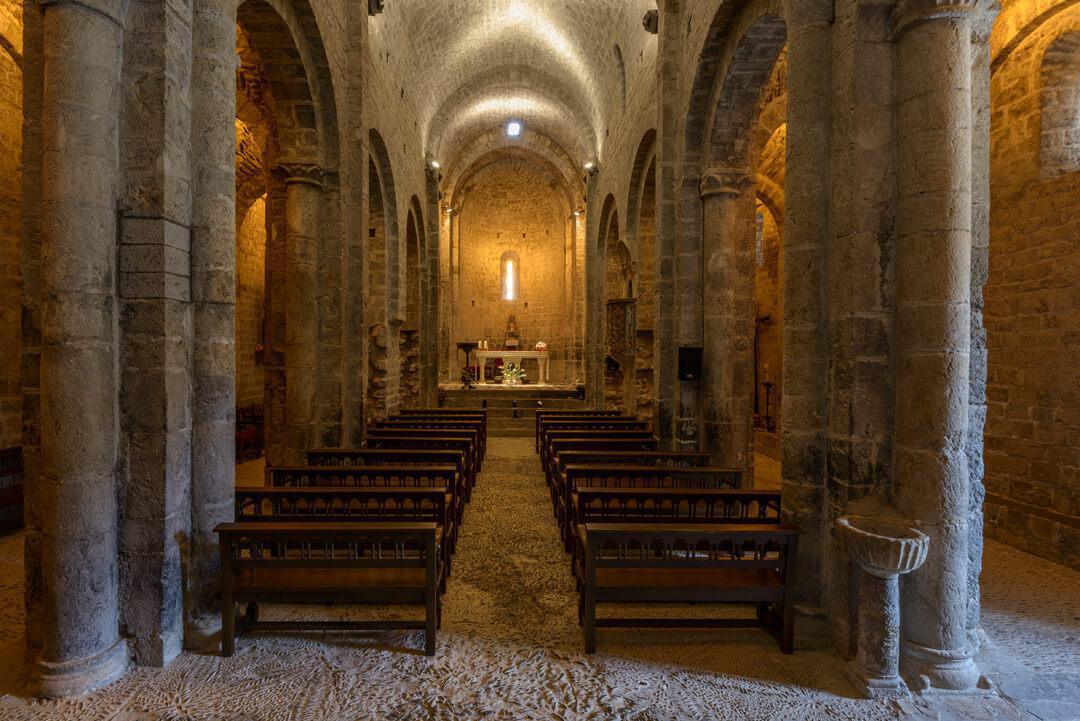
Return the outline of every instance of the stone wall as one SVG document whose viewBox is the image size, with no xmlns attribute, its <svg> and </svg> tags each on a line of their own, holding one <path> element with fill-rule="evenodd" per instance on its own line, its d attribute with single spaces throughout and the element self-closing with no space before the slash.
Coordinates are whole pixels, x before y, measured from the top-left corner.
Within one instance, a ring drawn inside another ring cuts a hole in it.
<svg viewBox="0 0 1080 721">
<path fill-rule="evenodd" d="M 755 414 L 759 429 L 780 431 L 781 425 L 783 350 L 782 246 L 781 231 L 773 214 L 759 203 L 758 207 L 760 248 L 754 249 L 760 252 L 755 259 L 755 296 L 757 331 L 755 354 Z M 766 381 L 774 383 L 769 393 L 768 414 L 772 422 L 766 428 L 766 391 L 764 385 Z"/>
<path fill-rule="evenodd" d="M 21 413 L 21 239 L 21 176 L 20 165 L 22 141 L 22 4 L 13 0 L 3 0 L 0 4 L 0 449 L 21 445 L 22 424 Z"/>
<path fill-rule="evenodd" d="M 258 198 L 245 210 L 238 207 L 237 224 L 236 366 L 237 406 L 263 405 L 265 390 L 265 372 L 262 365 L 261 349 L 263 328 L 265 293 L 266 229 L 266 203 L 264 198 Z"/>
<path fill-rule="evenodd" d="M 1080 31 L 1080 8 L 1060 12 L 1021 40 L 1007 55 L 998 57 L 991 84 L 991 205 L 990 272 L 985 291 L 985 317 L 989 355 L 988 412 L 986 427 L 986 529 L 989 536 L 1046 558 L 1080 568 L 1080 326 L 1080 244 L 1080 221 L 1075 210 L 1080 202 L 1080 167 L 1062 167 L 1043 149 L 1043 135 L 1073 108 L 1058 106 L 1051 72 L 1055 51 Z M 1080 67 L 1072 54 L 1070 84 L 1080 83 Z"/>
<path fill-rule="evenodd" d="M 456 340 L 487 338 L 494 343 L 504 340 L 508 316 L 515 315 L 522 342 L 529 343 L 542 340 L 548 343 L 552 356 L 549 369 L 551 381 L 557 383 L 573 381 L 567 375 L 567 359 L 573 336 L 570 309 L 566 307 L 564 288 L 567 259 L 565 252 L 565 234 L 569 232 L 570 210 L 531 164 L 512 159 L 500 161 L 479 178 L 465 197 L 460 217 L 461 251 L 459 305 L 453 309 L 453 333 Z M 516 253 L 520 263 L 517 300 L 502 299 L 502 259 L 507 252 Z M 528 361 L 526 370 L 532 380 L 536 379 L 536 368 Z"/>
</svg>

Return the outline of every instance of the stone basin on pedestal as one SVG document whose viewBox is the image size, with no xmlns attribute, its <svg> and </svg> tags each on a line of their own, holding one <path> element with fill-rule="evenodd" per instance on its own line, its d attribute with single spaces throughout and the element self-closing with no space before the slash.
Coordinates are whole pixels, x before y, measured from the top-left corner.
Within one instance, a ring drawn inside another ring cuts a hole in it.
<svg viewBox="0 0 1080 721">
<path fill-rule="evenodd" d="M 899 674 L 899 640 L 900 606 L 898 576 L 917 570 L 926 559 L 929 537 L 915 528 L 914 522 L 903 519 L 894 509 L 878 505 L 872 514 L 852 514 L 836 519 L 840 539 L 851 559 L 863 572 L 859 580 L 857 656 L 850 670 L 854 679 L 866 695 L 872 698 L 887 697 L 906 693 L 907 689 Z"/>
</svg>

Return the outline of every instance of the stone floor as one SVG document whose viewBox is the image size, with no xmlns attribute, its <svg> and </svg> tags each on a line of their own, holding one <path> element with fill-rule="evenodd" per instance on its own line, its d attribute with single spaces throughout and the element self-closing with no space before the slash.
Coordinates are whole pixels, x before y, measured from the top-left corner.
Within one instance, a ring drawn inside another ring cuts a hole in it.
<svg viewBox="0 0 1080 721">
<path fill-rule="evenodd" d="M 1003 694 L 880 702 L 859 700 L 844 679 L 842 661 L 830 653 L 803 651 L 784 657 L 771 637 L 757 630 L 693 632 L 603 630 L 596 656 L 583 655 L 575 610 L 575 594 L 530 439 L 491 439 L 487 464 L 467 513 L 445 604 L 437 657 L 420 656 L 418 634 L 256 636 L 243 640 L 234 658 L 185 653 L 166 670 L 133 670 L 108 689 L 76 701 L 41 702 L 25 698 L 21 599 L 21 538 L 0 539 L 0 720 L 43 719 L 133 721 L 188 719 L 202 721 L 473 719 L 524 719 L 656 721 L 682 719 L 709 719 L 799 721 L 974 719 L 1047 721 L 1080 717 L 1067 703 L 1080 675 L 1080 575 L 996 544 L 988 544 L 984 580 L 985 620 L 992 645 L 985 656 L 991 679 L 999 683 Z M 347 609 L 275 609 L 276 614 L 311 616 Z"/>
</svg>

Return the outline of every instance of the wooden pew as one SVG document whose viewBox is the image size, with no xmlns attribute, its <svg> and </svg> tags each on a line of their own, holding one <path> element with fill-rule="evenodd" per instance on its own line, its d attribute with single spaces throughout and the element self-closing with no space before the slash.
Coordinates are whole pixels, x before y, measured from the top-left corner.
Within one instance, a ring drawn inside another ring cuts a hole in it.
<svg viewBox="0 0 1080 721">
<path fill-rule="evenodd" d="M 572 534 L 570 510 L 576 501 L 575 497 L 579 490 L 586 488 L 596 489 L 600 488 L 621 489 L 637 488 L 642 489 L 705 489 L 712 490 L 738 487 L 742 480 L 742 470 L 706 466 L 698 467 L 634 466 L 613 465 L 593 466 L 577 466 L 571 465 L 566 467 L 564 485 L 558 498 L 556 514 L 567 550 L 571 549 Z"/>
<path fill-rule="evenodd" d="M 442 418 L 430 418 L 414 417 L 403 419 L 389 419 L 375 421 L 371 429 L 380 429 L 403 430 L 407 431 L 422 430 L 475 431 L 478 445 L 478 460 L 481 464 L 486 455 L 486 433 L 483 419 L 465 418 L 446 419 Z"/>
<path fill-rule="evenodd" d="M 622 451 L 659 451 L 659 441 L 655 436 L 647 437 L 635 437 L 627 439 L 618 438 L 614 439 L 601 435 L 594 437 L 586 437 L 554 438 L 549 441 L 549 451 L 547 455 L 551 455 L 551 463 L 543 464 L 544 454 L 541 457 L 546 477 L 551 484 L 551 473 L 561 453 L 569 451 L 601 451 L 614 453 Z"/>
<path fill-rule="evenodd" d="M 407 435 L 390 432 L 378 431 L 370 434 L 365 442 L 366 449 L 379 450 L 453 450 L 462 453 L 465 460 L 465 478 L 471 482 L 463 484 L 462 496 L 465 501 L 470 501 L 478 470 L 475 460 L 476 454 L 472 438 L 466 435 L 431 434 L 427 432 L 419 432 Z"/>
<path fill-rule="evenodd" d="M 797 562 L 798 528 L 784 525 L 621 524 L 591 523 L 582 526 L 584 552 L 576 570 L 580 579 L 579 616 L 584 627 L 585 653 L 595 652 L 597 628 L 620 627 L 778 627 L 781 651 L 787 655 L 793 651 L 793 594 L 790 586 L 791 572 Z M 596 605 L 604 603 L 756 603 L 758 619 L 688 619 L 596 618 Z M 774 613 L 769 604 L 774 604 L 779 611 Z"/>
<path fill-rule="evenodd" d="M 584 540 L 580 529 L 590 523 L 645 523 L 654 525 L 687 523 L 706 524 L 722 523 L 731 524 L 781 524 L 781 492 L 776 490 L 763 490 L 720 488 L 585 488 L 577 488 L 569 509 L 569 545 L 575 562 L 584 551 Z"/>
<path fill-rule="evenodd" d="M 482 467 L 482 457 L 480 453 L 480 442 L 478 429 L 426 428 L 383 428 L 375 426 L 367 429 L 366 444 L 372 448 L 371 442 L 390 437 L 399 437 L 414 438 L 418 442 L 425 439 L 454 438 L 467 440 L 469 444 L 468 449 L 473 466 L 478 473 Z M 413 445 L 414 449 L 427 447 L 422 445 Z M 405 449 L 411 446 L 398 446 Z"/>
<path fill-rule="evenodd" d="M 475 478 L 467 475 L 471 468 L 466 462 L 466 454 L 462 451 L 427 448 L 421 449 L 312 449 L 307 452 L 307 463 L 311 466 L 411 466 L 440 466 L 453 465 L 457 469 L 458 480 L 454 488 L 461 489 L 475 487 Z"/>
<path fill-rule="evenodd" d="M 455 466 L 382 466 L 298 466 L 273 468 L 269 470 L 269 485 L 276 488 L 413 488 L 442 490 L 446 497 L 446 506 L 451 512 L 455 523 L 461 523 L 465 493 Z"/>
<path fill-rule="evenodd" d="M 540 459 L 542 468 L 547 475 L 553 458 L 555 447 L 555 442 L 564 440 L 573 439 L 577 441 L 600 441 L 604 442 L 621 440 L 630 441 L 649 441 L 656 438 L 649 430 L 573 430 L 561 429 L 559 430 L 544 431 L 544 442 L 541 447 Z M 649 450 L 649 448 L 642 448 L 642 450 Z"/>
<path fill-rule="evenodd" d="M 262 487 L 240 488 L 235 491 L 235 519 L 239 522 L 263 521 L 296 523 L 315 522 L 435 522 L 439 530 L 440 547 L 445 553 L 444 561 L 449 574 L 449 556 L 456 548 L 458 526 L 445 487 L 340 487 L 305 486 L 301 487 Z"/>
<path fill-rule="evenodd" d="M 710 453 L 680 451 L 592 450 L 567 450 L 559 452 L 553 459 L 551 477 L 547 479 L 552 495 L 552 503 L 556 502 L 556 490 L 563 487 L 566 465 L 658 465 L 672 467 L 688 467 L 709 465 L 711 461 Z"/>
<path fill-rule="evenodd" d="M 433 409 L 404 409 L 390 418 L 406 418 L 410 417 L 433 418 L 456 418 L 460 417 L 469 418 L 480 418 L 484 423 L 484 431 L 486 435 L 488 415 L 487 410 L 483 408 L 471 409 L 439 408 Z"/>
<path fill-rule="evenodd" d="M 540 436 L 540 431 L 543 420 L 554 417 L 565 418 L 593 418 L 616 417 L 626 417 L 622 411 L 613 410 L 545 409 L 537 409 L 535 412 L 535 429 L 536 451 L 539 452 Z"/>
<path fill-rule="evenodd" d="M 300 523 L 250 522 L 217 525 L 222 573 L 222 656 L 232 656 L 238 633 L 254 629 L 281 630 L 355 630 L 424 629 L 426 655 L 434 656 L 440 611 L 440 585 L 444 569 L 439 559 L 436 523 Z M 419 604 L 425 608 L 424 621 L 315 621 L 259 622 L 257 606 L 261 603 Z M 235 603 L 248 603 L 247 612 L 237 627 Z"/>
<path fill-rule="evenodd" d="M 633 430 L 648 431 L 648 423 L 635 418 L 623 417 L 595 418 L 580 418 L 568 419 L 556 416 L 541 421 L 539 441 L 541 448 L 545 445 L 547 438 L 551 433 L 571 430 L 594 431 L 604 430 L 613 431 L 629 431 Z"/>
</svg>

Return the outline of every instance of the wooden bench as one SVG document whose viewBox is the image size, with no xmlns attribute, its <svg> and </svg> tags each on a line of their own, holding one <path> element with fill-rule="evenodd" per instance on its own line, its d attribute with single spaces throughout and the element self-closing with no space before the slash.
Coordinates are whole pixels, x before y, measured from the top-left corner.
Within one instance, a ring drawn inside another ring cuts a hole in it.
<svg viewBox="0 0 1080 721">
<path fill-rule="evenodd" d="M 552 494 L 552 503 L 556 503 L 556 489 L 563 486 L 566 465 L 655 465 L 671 467 L 689 467 L 710 465 L 711 458 L 709 453 L 682 451 L 653 451 L 617 450 L 613 451 L 597 450 L 568 450 L 559 452 L 553 460 L 551 477 L 546 478 Z"/>
<path fill-rule="evenodd" d="M 599 418 L 626 417 L 622 411 L 610 410 L 599 410 L 537 409 L 535 412 L 535 431 L 536 451 L 539 452 L 541 426 L 543 421 L 549 418 Z"/>
<path fill-rule="evenodd" d="M 425 418 L 478 418 L 483 421 L 485 435 L 487 430 L 487 426 L 488 414 L 486 409 L 463 409 L 438 408 L 434 409 L 408 409 L 400 410 L 398 414 L 390 417 L 391 419 L 416 417 Z"/>
<path fill-rule="evenodd" d="M 617 418 L 625 415 L 621 410 L 570 409 L 564 408 L 538 408 L 536 411 L 537 433 L 536 431 L 537 447 L 538 453 L 540 449 L 540 424 L 543 419 L 552 417 L 571 418 Z"/>
<path fill-rule="evenodd" d="M 22 451 L 20 446 L 0 450 L 0 531 L 14 530 L 23 527 L 24 487 Z"/>
<path fill-rule="evenodd" d="M 242 522 L 257 521 L 300 523 L 307 522 L 435 522 L 439 530 L 440 547 L 446 551 L 445 561 L 449 572 L 449 556 L 456 548 L 458 526 L 453 515 L 452 498 L 445 487 L 437 486 L 423 488 L 409 487 L 335 487 L 305 486 L 301 487 L 264 487 L 240 488 L 235 491 L 235 519 Z"/>
<path fill-rule="evenodd" d="M 372 448 L 422 449 L 427 448 L 441 448 L 463 450 L 468 456 L 473 478 L 481 470 L 482 466 L 479 450 L 478 432 L 474 430 L 444 429 L 421 429 L 379 428 L 368 428 L 365 446 Z M 457 441 L 456 445 L 450 442 Z"/>
<path fill-rule="evenodd" d="M 549 441 L 549 454 L 552 460 L 546 464 L 542 463 L 546 477 L 551 484 L 552 473 L 561 454 L 570 451 L 600 451 L 614 453 L 624 451 L 659 451 L 659 441 L 656 437 L 621 439 L 613 439 L 600 436 L 589 438 L 572 437 L 568 438 L 555 438 Z"/>
<path fill-rule="evenodd" d="M 790 574 L 796 563 L 799 531 L 796 527 L 781 525 L 618 524 L 590 523 L 582 527 L 584 552 L 576 570 L 580 580 L 579 617 L 584 629 L 585 653 L 595 652 L 597 628 L 614 627 L 672 628 L 677 627 L 755 627 L 778 628 L 781 651 L 786 654 L 793 651 L 793 595 L 789 584 Z M 757 607 L 757 619 L 596 618 L 596 605 L 602 603 L 754 603 Z"/>
<path fill-rule="evenodd" d="M 232 656 L 237 635 L 252 630 L 356 630 L 423 629 L 425 655 L 434 656 L 440 612 L 440 589 L 443 570 L 439 557 L 436 523 L 302 523 L 248 522 L 221 524 L 215 529 L 219 536 L 222 578 L 222 656 Z M 259 603 L 419 604 L 425 608 L 424 621 L 259 621 Z M 235 603 L 247 604 L 247 613 L 237 625 Z"/>
<path fill-rule="evenodd" d="M 424 449 L 312 449 L 307 452 L 307 461 L 309 466 L 333 466 L 337 467 L 366 466 L 443 466 L 452 465 L 457 469 L 458 481 L 454 487 L 463 490 L 475 486 L 475 478 L 466 474 L 472 468 L 466 462 L 465 453 L 461 451 L 426 448 Z"/>
<path fill-rule="evenodd" d="M 655 441 L 655 436 L 648 430 L 561 430 L 545 431 L 544 436 L 544 442 L 541 447 L 540 459 L 542 468 L 547 475 L 554 453 L 556 442 L 564 440 L 587 441 L 591 440 L 596 441 L 610 442 L 622 440 L 627 441 Z M 649 450 L 650 448 L 644 447 L 640 450 Z M 616 445 L 610 448 L 617 449 Z"/>
<path fill-rule="evenodd" d="M 581 528 L 590 523 L 641 523 L 656 524 L 685 523 L 708 524 L 720 523 L 733 524 L 781 524 L 781 492 L 776 490 L 681 488 L 579 488 L 572 499 L 569 510 L 569 545 L 575 561 L 584 550 Z"/>
<path fill-rule="evenodd" d="M 541 422 L 539 438 L 540 447 L 543 448 L 549 435 L 554 432 L 575 430 L 588 431 L 598 431 L 602 430 L 615 431 L 648 431 L 648 423 L 634 418 L 622 417 L 600 418 L 585 418 L 567 419 L 563 417 L 547 418 Z"/>
<path fill-rule="evenodd" d="M 415 417 L 406 419 L 389 419 L 376 421 L 371 427 L 372 429 L 415 430 L 475 431 L 478 444 L 478 460 L 481 464 L 486 456 L 486 437 L 485 424 L 483 420 L 474 418 L 466 419 L 461 418 L 455 419 L 438 419 Z"/>
<path fill-rule="evenodd" d="M 460 485 L 456 466 L 421 466 L 294 466 L 269 469 L 269 486 L 277 488 L 318 488 L 322 489 L 345 488 L 405 488 L 440 489 L 446 497 L 446 506 L 455 522 L 459 523 L 463 513 L 464 491 Z"/>
<path fill-rule="evenodd" d="M 613 465 L 581 466 L 570 465 L 565 468 L 564 483 L 558 496 L 556 514 L 567 550 L 571 548 L 572 535 L 570 510 L 575 502 L 575 496 L 579 490 L 586 488 L 638 489 L 700 489 L 713 490 L 738 487 L 742 479 L 742 470 L 706 466 L 698 467 L 634 466 Z"/>
</svg>

